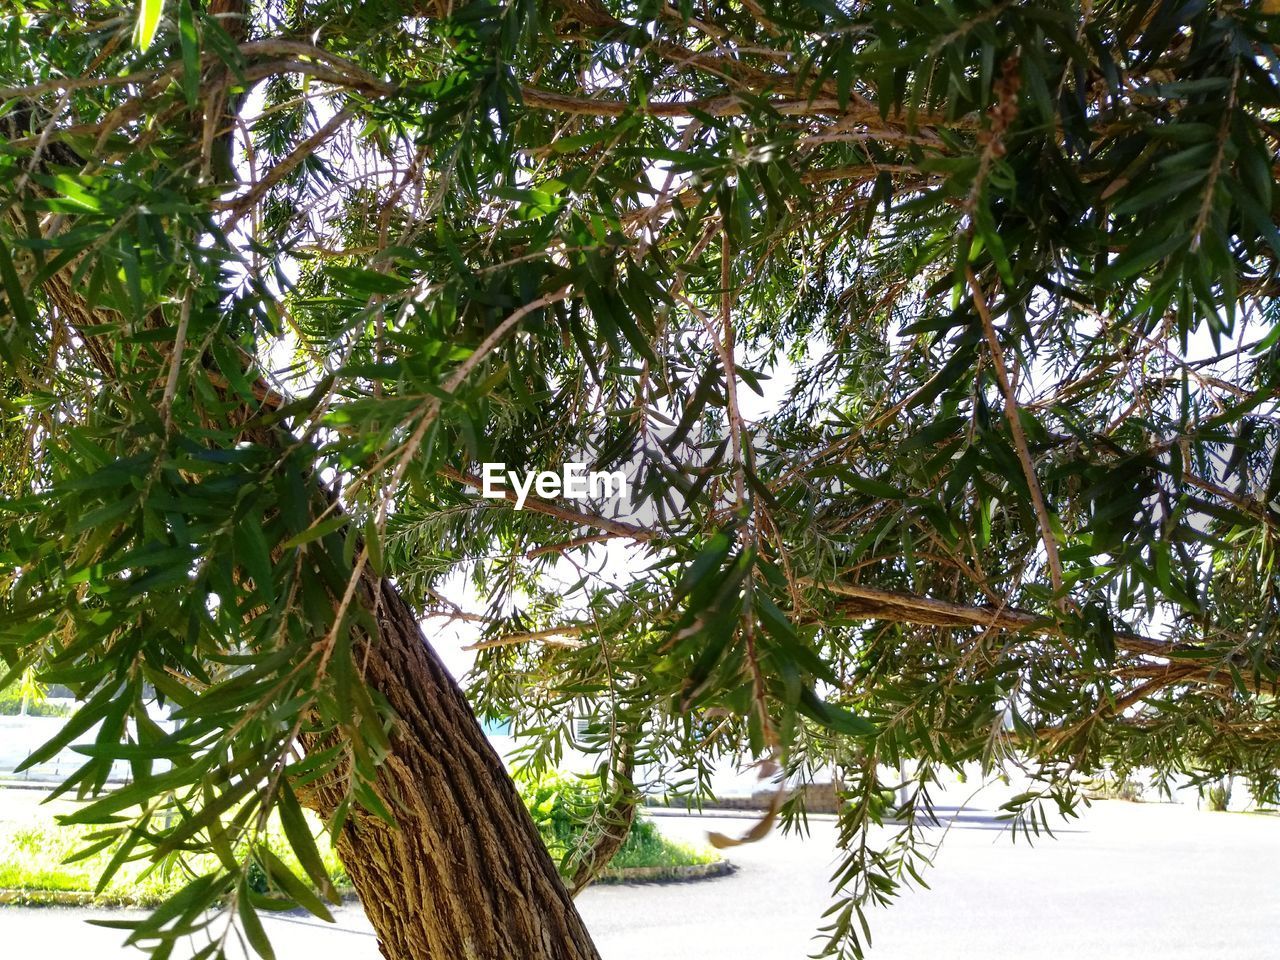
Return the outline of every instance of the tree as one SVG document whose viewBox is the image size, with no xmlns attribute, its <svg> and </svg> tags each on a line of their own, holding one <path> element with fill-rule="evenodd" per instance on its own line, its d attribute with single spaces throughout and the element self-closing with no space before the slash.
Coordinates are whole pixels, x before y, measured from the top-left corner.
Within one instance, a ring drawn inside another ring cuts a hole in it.
<svg viewBox="0 0 1280 960">
<path fill-rule="evenodd" d="M 164 956 L 175 936 L 201 928 L 218 955 L 232 923 L 269 956 L 256 911 L 284 899 L 323 914 L 327 887 L 301 807 L 322 815 L 390 957 L 595 957 L 594 947 L 472 712 L 514 719 L 534 769 L 550 765 L 574 733 L 565 711 L 588 718 L 581 745 L 600 756 L 599 842 L 581 852 L 575 887 L 589 880 L 636 801 L 635 769 L 672 794 L 700 796 L 716 761 L 745 756 L 795 786 L 834 764 L 846 787 L 828 952 L 861 955 L 868 905 L 886 902 L 928 862 L 929 787 L 942 769 L 1017 758 L 1043 785 L 1008 805 L 1015 826 L 1038 831 L 1078 803 L 1077 779 L 1105 766 L 1201 781 L 1232 774 L 1274 797 L 1280 760 L 1276 551 L 1280 512 L 1277 289 L 1277 13 L 1272 3 L 614 3 L 200 3 L 141 0 L 135 14 L 100 0 L 57 6 L 13 0 L 0 59 L 0 276 L 4 393 L 0 651 L 10 672 L 72 687 L 83 705 L 44 756 L 99 728 L 63 790 L 94 799 L 71 819 L 102 824 L 98 847 L 168 863 L 211 850 L 220 862 L 135 929 L 134 938 Z M 577 461 L 633 478 L 626 512 L 534 494 L 522 508 L 479 496 L 481 463 L 526 471 Z M 485 630 L 467 701 L 418 629 L 446 618 L 478 619 Z M 293 879 L 258 841 L 271 816 L 282 822 L 314 886 Z M 872 844 L 868 828 L 886 817 L 884 769 L 910 772 L 888 841 Z M 755 835 L 803 816 L 803 793 L 780 793 Z M 467 614 L 448 596 L 462 575 L 489 601 L 486 614 Z M 106 787 L 111 762 L 133 763 L 131 785 Z M 177 707 L 173 733 L 154 722 L 151 700 Z M 622 557 L 630 575 L 610 583 L 600 563 Z M 272 880 L 267 898 L 246 882 L 255 865 Z"/>
</svg>

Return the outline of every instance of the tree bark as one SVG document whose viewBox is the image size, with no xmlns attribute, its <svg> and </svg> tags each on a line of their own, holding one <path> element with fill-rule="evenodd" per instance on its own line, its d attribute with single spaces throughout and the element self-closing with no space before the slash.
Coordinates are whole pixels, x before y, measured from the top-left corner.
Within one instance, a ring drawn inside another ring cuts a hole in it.
<svg viewBox="0 0 1280 960">
<path fill-rule="evenodd" d="M 377 620 L 380 631 L 356 657 L 366 657 L 366 681 L 385 696 L 399 717 L 391 739 L 392 753 L 380 767 L 376 790 L 398 819 L 395 828 L 363 811 L 353 811 L 338 840 L 338 853 L 376 930 L 382 954 L 391 960 L 597 960 L 599 955 L 508 773 L 478 724 L 460 688 L 426 641 L 408 604 L 390 583 L 365 580 L 367 587 L 381 591 Z M 320 796 L 322 808 L 337 800 Z"/>
<path fill-rule="evenodd" d="M 612 778 L 618 793 L 614 801 L 597 814 L 593 826 L 597 833 L 589 848 L 578 855 L 578 863 L 569 881 L 570 892 L 575 897 L 598 877 L 626 841 L 635 820 L 639 799 L 633 783 L 635 760 L 635 751 L 631 743 L 625 737 L 618 740 L 613 765 Z"/>
</svg>

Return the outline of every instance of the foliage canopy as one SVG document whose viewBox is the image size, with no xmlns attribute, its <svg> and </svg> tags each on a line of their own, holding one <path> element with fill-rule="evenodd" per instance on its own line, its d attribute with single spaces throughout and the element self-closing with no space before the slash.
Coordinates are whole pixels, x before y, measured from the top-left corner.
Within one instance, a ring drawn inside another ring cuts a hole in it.
<svg viewBox="0 0 1280 960">
<path fill-rule="evenodd" d="M 661 789 L 698 794 L 726 756 L 782 763 L 792 785 L 835 763 L 849 791 L 828 950 L 859 955 L 865 906 L 885 901 L 926 862 L 930 783 L 941 768 L 1020 762 L 1044 785 L 1010 805 L 1022 826 L 1045 825 L 1042 800 L 1073 807 L 1076 778 L 1108 766 L 1196 777 L 1245 776 L 1274 798 L 1279 760 L 1277 547 L 1280 513 L 1277 139 L 1280 17 L 1252 2 L 643 2 L 612 0 L 190 3 L 9 0 L 0 46 L 0 458 L 0 654 L 10 672 L 72 687 L 84 704 L 50 752 L 100 726 L 67 790 L 100 797 L 76 814 L 127 859 L 214 849 L 223 859 L 137 932 L 161 951 L 219 897 L 263 950 L 247 875 L 269 812 L 278 809 L 303 866 L 317 862 L 297 808 L 310 783 L 341 774 L 348 789 L 334 831 L 353 804 L 395 818 L 373 786 L 396 720 L 362 675 L 352 636 L 378 627 L 358 571 L 387 575 L 427 621 L 477 619 L 485 632 L 470 689 L 479 713 L 515 719 L 534 767 L 549 765 L 573 735 L 565 711 L 592 718 L 583 745 L 600 756 L 607 803 L 629 794 L 637 765 Z M 537 498 L 523 512 L 477 497 L 479 463 L 540 470 L 572 459 L 632 472 L 636 500 L 623 515 Z M 883 811 L 881 772 L 905 758 L 913 780 L 888 841 L 863 843 Z M 103 791 L 107 768 L 120 757 L 135 764 L 133 785 Z M 177 730 L 161 730 L 147 710 L 152 695 L 178 708 Z M 449 595 L 465 580 L 488 606 L 465 615 Z M 282 896 L 316 902 L 281 875 Z"/>
</svg>

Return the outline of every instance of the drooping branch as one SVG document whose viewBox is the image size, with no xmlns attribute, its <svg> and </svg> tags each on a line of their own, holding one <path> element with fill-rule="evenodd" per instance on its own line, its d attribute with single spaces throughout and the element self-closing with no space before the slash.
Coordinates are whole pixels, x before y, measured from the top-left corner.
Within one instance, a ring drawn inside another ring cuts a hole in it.
<svg viewBox="0 0 1280 960">
<path fill-rule="evenodd" d="M 591 938 L 492 744 L 486 739 L 463 692 L 425 638 L 413 610 L 390 581 L 357 566 L 351 593 L 377 626 L 353 628 L 353 660 L 361 665 L 361 682 L 378 691 L 394 711 L 396 725 L 387 736 L 387 754 L 368 783 L 366 807 L 351 807 L 353 776 L 339 769 L 309 776 L 298 797 L 329 822 L 342 822 L 335 846 L 369 915 L 384 955 L 399 960 L 423 956 L 526 957 L 541 960 L 599 960 Z M 80 336 L 105 379 L 116 386 L 127 381 L 97 335 L 104 322 L 70 278 L 73 264 L 45 279 L 43 293 Z M 222 414 L 241 424 L 256 424 L 260 411 L 220 384 L 226 371 L 209 380 L 233 412 Z M 242 435 L 277 450 L 295 442 L 280 424 L 249 428 Z M 286 763 L 268 758 L 254 769 L 273 775 L 266 792 L 285 791 Z M 323 751 L 329 744 L 312 741 L 295 727 L 284 748 Z M 251 392 L 268 405 L 279 406 L 282 398 L 258 378 Z M 365 808 L 395 807 L 396 824 L 393 828 Z M 150 328 L 163 331 L 166 319 L 157 308 L 143 319 Z M 328 500 L 327 491 L 316 481 L 311 502 Z M 27 224 L 10 215 L 6 221 L 20 237 Z M 242 378 L 256 374 L 248 368 L 235 372 Z M 332 635 L 326 639 L 326 657 L 332 649 Z M 343 621 L 342 609 L 336 609 L 334 622 Z"/>
<path fill-rule="evenodd" d="M 1015 608 L 965 604 L 845 582 L 802 578 L 798 585 L 838 597 L 836 612 L 847 617 L 932 627 L 993 629 L 1057 637 L 1066 636 L 1061 626 L 1051 618 Z M 652 544 L 663 536 L 658 531 L 529 496 L 523 507 L 579 526 L 600 529 L 609 535 Z M 1200 645 L 1175 643 L 1125 631 L 1115 631 L 1116 646 L 1131 654 L 1206 664 L 1206 649 Z M 510 645 L 557 636 L 578 636 L 591 631 L 590 625 L 570 624 L 544 630 L 501 637 L 475 645 L 473 649 Z M 1258 671 L 1242 657 L 1232 657 L 1233 664 L 1258 689 L 1277 689 L 1278 683 Z M 448 467 L 440 469 L 440 475 L 479 490 L 484 485 L 479 477 Z M 1185 675 L 1189 678 L 1216 684 L 1231 677 L 1214 669 L 1211 661 L 1197 673 Z M 1280 662 L 1272 662 L 1266 667 L 1273 673 L 1280 673 Z M 514 503 L 516 494 L 504 490 L 504 499 Z"/>
<path fill-rule="evenodd" d="M 541 640 L 555 645 L 573 648 L 582 646 L 581 642 L 572 639 L 587 632 L 590 626 L 583 624 L 571 624 L 562 626 L 499 636 L 467 645 L 461 649 L 469 651 L 477 651 Z"/>
</svg>

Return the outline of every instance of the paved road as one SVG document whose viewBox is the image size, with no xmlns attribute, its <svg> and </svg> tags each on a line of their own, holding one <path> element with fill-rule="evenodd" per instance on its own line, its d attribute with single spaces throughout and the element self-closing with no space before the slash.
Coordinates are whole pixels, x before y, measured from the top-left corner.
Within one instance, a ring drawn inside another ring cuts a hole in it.
<svg viewBox="0 0 1280 960">
<path fill-rule="evenodd" d="M 1280 818 L 1238 814 L 1209 814 L 1182 805 L 1101 803 L 1033 849 L 1010 838 L 986 813 L 964 813 L 950 832 L 929 878 L 933 890 L 909 892 L 895 907 L 874 917 L 872 960 L 960 960 L 1016 957 L 1020 960 L 1076 960 L 1080 957 L 1175 960 L 1273 960 L 1280 955 Z M 812 951 L 812 936 L 828 899 L 833 827 L 829 821 L 813 821 L 809 838 L 773 836 L 730 854 L 739 869 L 732 876 L 689 884 L 594 887 L 579 902 L 605 960 L 651 960 L 664 957 L 709 960 L 799 960 Z M 119 933 L 82 924 L 90 911 L 1 908 L 0 943 L 6 956 L 30 956 L 55 948 L 60 956 L 123 958 Z M 342 910 L 336 928 L 306 917 L 276 917 L 267 921 L 280 960 L 374 960 L 379 956 L 370 927 L 357 907 Z M 709 827 L 729 833 L 748 827 L 749 820 L 662 817 L 662 830 L 677 838 L 699 839 Z"/>
</svg>

